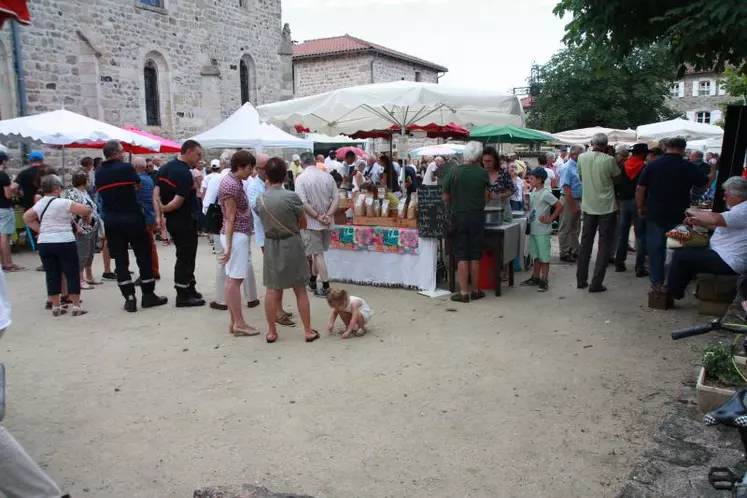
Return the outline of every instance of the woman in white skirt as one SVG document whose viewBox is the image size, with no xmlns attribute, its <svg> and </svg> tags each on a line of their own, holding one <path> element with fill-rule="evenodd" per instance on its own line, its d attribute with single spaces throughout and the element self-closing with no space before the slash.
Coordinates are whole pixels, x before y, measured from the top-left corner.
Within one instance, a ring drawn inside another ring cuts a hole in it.
<svg viewBox="0 0 747 498">
<path fill-rule="evenodd" d="M 223 224 L 220 236 L 221 245 L 224 250 L 220 262 L 225 265 L 225 297 L 230 315 L 230 324 L 229 331 L 235 336 L 254 336 L 260 334 L 257 330 L 247 324 L 244 319 L 242 310 L 241 285 L 245 278 L 250 264 L 251 253 L 250 248 L 250 237 L 253 221 L 249 204 L 242 182 L 250 177 L 256 164 L 255 156 L 246 151 L 239 151 L 231 157 L 231 172 L 224 176 L 220 183 L 218 199 L 223 213 Z"/>
</svg>

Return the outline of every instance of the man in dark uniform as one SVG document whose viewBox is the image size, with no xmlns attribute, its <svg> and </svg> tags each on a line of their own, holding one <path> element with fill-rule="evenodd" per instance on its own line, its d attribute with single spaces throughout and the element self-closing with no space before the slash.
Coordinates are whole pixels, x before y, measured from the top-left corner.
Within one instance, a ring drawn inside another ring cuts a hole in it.
<svg viewBox="0 0 747 498">
<path fill-rule="evenodd" d="M 193 140 L 186 140 L 182 146 L 180 155 L 160 169 L 154 196 L 159 204 L 160 211 L 157 215 L 156 225 L 161 227 L 165 216 L 166 227 L 176 247 L 176 261 L 174 271 L 174 281 L 177 294 L 176 307 L 193 307 L 205 305 L 205 301 L 196 289 L 196 282 L 194 274 L 198 241 L 198 205 L 195 181 L 191 171 L 202 158 L 202 148 L 199 143 Z"/>
<path fill-rule="evenodd" d="M 135 294 L 135 287 L 129 271 L 129 259 L 128 246 L 133 248 L 140 274 L 140 284 L 142 292 L 141 306 L 147 308 L 164 305 L 168 300 L 155 294 L 155 280 L 153 275 L 151 249 L 144 215 L 135 191 L 140 187 L 140 179 L 132 165 L 123 161 L 124 152 L 120 143 L 114 139 L 106 143 L 103 152 L 105 160 L 95 172 L 95 187 L 102 201 L 103 213 L 106 220 L 106 232 L 109 250 L 116 263 L 116 272 L 118 284 L 125 299 L 125 310 L 129 312 L 137 312 L 137 304 Z"/>
</svg>

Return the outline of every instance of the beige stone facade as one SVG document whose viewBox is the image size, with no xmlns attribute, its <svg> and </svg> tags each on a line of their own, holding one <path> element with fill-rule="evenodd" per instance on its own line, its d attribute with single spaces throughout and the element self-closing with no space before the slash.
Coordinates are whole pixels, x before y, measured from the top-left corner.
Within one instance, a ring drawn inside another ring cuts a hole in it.
<svg viewBox="0 0 747 498">
<path fill-rule="evenodd" d="M 63 108 L 117 125 L 133 125 L 176 139 L 183 139 L 210 128 L 239 108 L 242 103 L 242 84 L 240 73 L 244 73 L 244 94 L 255 105 L 293 98 L 292 47 L 289 29 L 281 24 L 281 0 L 236 0 L 216 2 L 204 0 L 34 0 L 29 3 L 33 25 L 21 28 L 24 75 L 27 91 L 27 114 L 34 114 Z M 18 106 L 10 29 L 7 25 L 0 32 L 0 119 L 16 116 Z M 150 98 L 151 108 L 157 108 L 158 125 L 146 126 L 145 65 L 153 67 L 156 74 L 157 102 Z"/>
<path fill-rule="evenodd" d="M 720 74 L 708 72 L 687 72 L 683 79 L 673 84 L 671 88 L 668 103 L 671 108 L 679 111 L 690 120 L 714 124 L 722 119 L 722 111 L 719 105 L 734 100 L 718 82 L 721 78 Z"/>
</svg>

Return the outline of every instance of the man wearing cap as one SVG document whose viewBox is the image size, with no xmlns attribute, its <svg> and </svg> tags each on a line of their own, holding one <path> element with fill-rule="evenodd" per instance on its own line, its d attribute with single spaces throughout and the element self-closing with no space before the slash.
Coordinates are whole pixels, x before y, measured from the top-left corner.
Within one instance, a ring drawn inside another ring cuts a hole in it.
<svg viewBox="0 0 747 498">
<path fill-rule="evenodd" d="M 16 232 L 15 213 L 12 207 L 12 191 L 10 178 L 6 172 L 9 160 L 8 155 L 4 152 L 0 151 L 0 261 L 2 264 L 2 269 L 6 272 L 21 271 L 26 268 L 13 264 L 11 255 L 10 238 Z"/>
<path fill-rule="evenodd" d="M 43 163 L 44 157 L 42 153 L 35 150 L 29 154 L 29 159 L 30 165 L 19 173 L 11 185 L 11 192 L 15 197 L 20 189 L 21 193 L 21 205 L 25 211 L 34 206 L 34 198 L 38 189 L 36 182 L 39 170 Z"/>
<path fill-rule="evenodd" d="M 705 188 L 711 184 L 716 174 L 716 165 L 711 166 L 709 175 L 705 174 L 683 157 L 687 144 L 685 138 L 677 137 L 666 141 L 666 154 L 648 163 L 642 171 L 636 191 L 636 202 L 639 216 L 646 219 L 646 232 L 650 271 L 650 279 L 653 292 L 664 293 L 666 249 L 666 233 L 685 219 L 685 212 L 690 206 L 690 194 L 693 187 Z"/>
<path fill-rule="evenodd" d="M 630 152 L 630 157 L 624 162 L 624 170 L 617 191 L 620 210 L 619 236 L 615 256 L 615 272 L 623 272 L 627 270 L 625 263 L 629 250 L 628 246 L 631 225 L 633 225 L 636 243 L 635 273 L 637 277 L 642 278 L 650 275 L 645 267 L 646 249 L 646 238 L 645 221 L 638 216 L 635 197 L 636 189 L 639 180 L 645 166 L 646 157 L 649 151 L 646 143 L 634 144 Z"/>
<path fill-rule="evenodd" d="M 292 161 L 289 166 L 289 171 L 292 172 L 294 181 L 297 176 L 303 172 L 303 167 L 301 164 L 300 156 L 297 154 L 292 155 Z"/>
<path fill-rule="evenodd" d="M 577 288 L 581 289 L 588 288 L 591 293 L 607 291 L 603 284 L 616 226 L 616 201 L 614 185 L 621 173 L 614 157 L 606 154 L 608 139 L 607 134 L 599 133 L 594 135 L 591 140 L 592 150 L 579 155 L 578 162 L 579 177 L 583 183 L 582 210 L 582 232 L 577 263 Z M 590 286 L 588 280 L 592 250 L 597 232 L 599 232 L 599 241 L 594 272 Z"/>
<path fill-rule="evenodd" d="M 144 309 L 164 305 L 168 300 L 155 294 L 155 281 L 153 270 L 152 254 L 143 207 L 137 197 L 137 190 L 141 184 L 141 178 L 131 164 L 123 162 L 124 151 L 117 139 L 106 142 L 103 151 L 105 160 L 95 173 L 95 185 L 101 199 L 106 225 L 106 231 L 109 250 L 116 263 L 116 275 L 120 290 L 125 299 L 124 309 L 129 312 L 137 311 L 135 284 L 132 280 L 129 270 L 129 246 L 135 254 L 140 276 L 140 285 L 142 292 L 141 304 Z M 143 173 L 145 166 L 143 161 L 142 166 Z"/>
</svg>

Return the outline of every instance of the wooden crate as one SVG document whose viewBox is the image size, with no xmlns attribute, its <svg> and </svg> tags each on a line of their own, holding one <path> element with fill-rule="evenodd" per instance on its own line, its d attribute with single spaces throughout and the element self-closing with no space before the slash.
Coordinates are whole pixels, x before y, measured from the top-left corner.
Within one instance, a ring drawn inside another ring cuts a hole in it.
<svg viewBox="0 0 747 498">
<path fill-rule="evenodd" d="M 399 227 L 402 228 L 412 229 L 416 229 L 418 225 L 418 220 L 416 219 L 409 220 L 407 219 L 399 219 Z"/>
<path fill-rule="evenodd" d="M 367 217 L 354 216 L 353 221 L 353 225 L 370 226 L 395 227 L 399 227 L 400 219 L 395 218 Z"/>
</svg>

